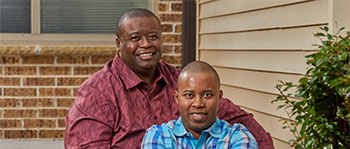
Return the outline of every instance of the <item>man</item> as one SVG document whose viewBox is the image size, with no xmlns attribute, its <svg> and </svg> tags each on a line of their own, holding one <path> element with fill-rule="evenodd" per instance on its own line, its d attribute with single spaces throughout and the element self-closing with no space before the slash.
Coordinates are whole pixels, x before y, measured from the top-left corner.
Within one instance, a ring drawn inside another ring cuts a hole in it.
<svg viewBox="0 0 350 149">
<path fill-rule="evenodd" d="M 175 99 L 179 109 L 180 115 L 180 119 L 170 121 L 166 124 L 158 125 L 154 125 L 148 129 L 142 142 L 141 148 L 144 149 L 184 148 L 189 149 L 200 149 L 204 148 L 219 149 L 257 149 L 258 147 L 255 139 L 247 129 L 243 125 L 236 123 L 232 126 L 224 120 L 219 120 L 217 117 L 217 113 L 219 109 L 219 103 L 223 93 L 220 89 L 220 80 L 216 71 L 207 63 L 199 61 L 195 61 L 187 65 L 180 73 L 178 79 L 178 88 L 175 94 Z"/>
<path fill-rule="evenodd" d="M 88 78 L 77 91 L 77 96 L 68 113 L 66 120 L 65 148 L 139 148 L 146 129 L 155 124 L 160 124 L 178 118 L 179 114 L 177 106 L 174 98 L 174 92 L 176 88 L 176 82 L 179 72 L 172 66 L 160 60 L 162 53 L 161 27 L 159 19 L 151 12 L 145 9 L 135 9 L 125 12 L 119 19 L 117 32 L 116 43 L 118 53 L 113 60 L 106 63 L 105 67 Z M 271 137 L 252 117 L 252 115 L 247 113 L 236 106 L 226 99 L 222 99 L 220 103 L 220 110 L 218 113 L 218 117 L 232 123 L 242 123 L 250 130 L 262 146 L 273 148 Z"/>
</svg>

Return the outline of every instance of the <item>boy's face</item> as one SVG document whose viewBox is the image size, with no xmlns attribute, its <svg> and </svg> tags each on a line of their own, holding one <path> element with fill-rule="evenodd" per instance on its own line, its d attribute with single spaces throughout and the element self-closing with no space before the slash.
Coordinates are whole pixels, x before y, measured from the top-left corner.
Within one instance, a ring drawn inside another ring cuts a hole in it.
<svg viewBox="0 0 350 149">
<path fill-rule="evenodd" d="M 200 134 L 202 130 L 204 130 L 211 126 L 216 120 L 217 113 L 219 105 L 219 102 L 223 94 L 221 90 L 219 90 L 219 86 L 218 82 L 212 73 L 205 72 L 207 73 L 186 73 L 179 79 L 178 84 L 178 89 L 175 93 L 175 98 L 178 105 L 180 114 L 182 118 L 182 122 L 186 129 L 193 134 L 195 133 Z"/>
</svg>

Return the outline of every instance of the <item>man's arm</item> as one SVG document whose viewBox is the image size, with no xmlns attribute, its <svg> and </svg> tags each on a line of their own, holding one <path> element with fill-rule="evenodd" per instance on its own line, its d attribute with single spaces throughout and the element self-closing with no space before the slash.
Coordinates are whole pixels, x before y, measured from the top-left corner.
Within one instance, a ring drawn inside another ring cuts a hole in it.
<svg viewBox="0 0 350 149">
<path fill-rule="evenodd" d="M 266 132 L 262 126 L 253 118 L 253 115 L 246 112 L 241 109 L 236 105 L 234 105 L 231 101 L 226 98 L 222 98 L 219 107 L 218 115 L 219 119 L 225 120 L 226 121 L 233 125 L 235 123 L 239 123 L 244 125 L 253 135 L 258 143 L 259 149 L 274 149 L 273 143 L 270 134 Z"/>
<path fill-rule="evenodd" d="M 66 128 L 64 144 L 66 149 L 90 148 L 99 149 L 106 149 L 111 148 L 111 142 L 113 134 L 113 128 L 115 115 L 112 111 L 111 103 L 108 103 L 108 100 L 97 100 L 96 94 L 92 93 L 89 93 L 91 88 L 86 87 L 83 91 L 79 92 L 75 101 L 70 109 L 66 118 Z"/>
<path fill-rule="evenodd" d="M 162 129 L 161 128 L 156 128 L 161 126 L 157 126 L 153 126 L 151 127 L 147 130 L 142 142 L 141 147 L 141 149 L 162 149 L 166 148 L 164 146 L 163 138 L 162 138 L 160 133 L 158 129 Z"/>
</svg>

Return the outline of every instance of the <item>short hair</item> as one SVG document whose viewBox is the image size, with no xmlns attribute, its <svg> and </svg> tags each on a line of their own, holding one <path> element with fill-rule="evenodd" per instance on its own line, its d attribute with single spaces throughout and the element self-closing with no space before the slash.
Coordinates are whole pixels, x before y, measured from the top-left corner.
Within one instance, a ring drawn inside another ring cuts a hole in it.
<svg viewBox="0 0 350 149">
<path fill-rule="evenodd" d="M 122 25 L 124 25 L 125 20 L 128 19 L 136 17 L 152 17 L 156 19 L 160 26 L 161 26 L 161 24 L 159 18 L 151 11 L 147 9 L 143 8 L 133 8 L 135 9 L 130 9 L 124 12 L 121 16 L 118 21 L 118 23 L 116 27 L 116 33 L 117 37 L 120 37 L 121 30 L 120 29 Z"/>
<path fill-rule="evenodd" d="M 179 80 L 183 77 L 185 73 L 209 73 L 213 74 L 218 84 L 218 88 L 220 88 L 220 79 L 218 74 L 214 68 L 206 62 L 202 61 L 193 61 L 185 66 L 181 71 L 178 78 L 177 83 L 178 84 L 179 84 Z"/>
</svg>

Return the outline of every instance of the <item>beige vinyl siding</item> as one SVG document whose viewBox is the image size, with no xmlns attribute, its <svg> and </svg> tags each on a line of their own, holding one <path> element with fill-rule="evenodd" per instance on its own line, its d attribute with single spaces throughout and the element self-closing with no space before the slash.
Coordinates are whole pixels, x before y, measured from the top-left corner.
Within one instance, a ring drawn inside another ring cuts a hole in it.
<svg viewBox="0 0 350 149">
<path fill-rule="evenodd" d="M 348 13 L 342 14 L 335 7 L 343 9 L 346 8 L 350 9 L 350 0 L 197 0 L 197 59 L 205 61 L 213 65 L 220 75 L 224 97 L 228 98 L 248 112 L 252 113 L 257 121 L 270 133 L 273 138 L 275 148 L 280 149 L 292 148 L 286 142 L 295 137 L 287 130 L 282 129 L 282 123 L 279 122 L 280 118 L 288 118 L 287 114 L 283 111 L 276 111 L 278 104 L 271 102 L 279 92 L 274 88 L 279 79 L 296 83 L 305 73 L 306 67 L 306 59 L 303 57 L 318 50 L 312 44 L 318 44 L 319 40 L 312 35 L 319 30 L 319 27 L 327 25 L 331 27 L 331 32 L 337 30 L 334 26 L 334 19 L 341 18 L 343 26 L 349 24 L 350 18 L 342 18 L 350 15 L 349 10 L 343 11 Z"/>
</svg>

